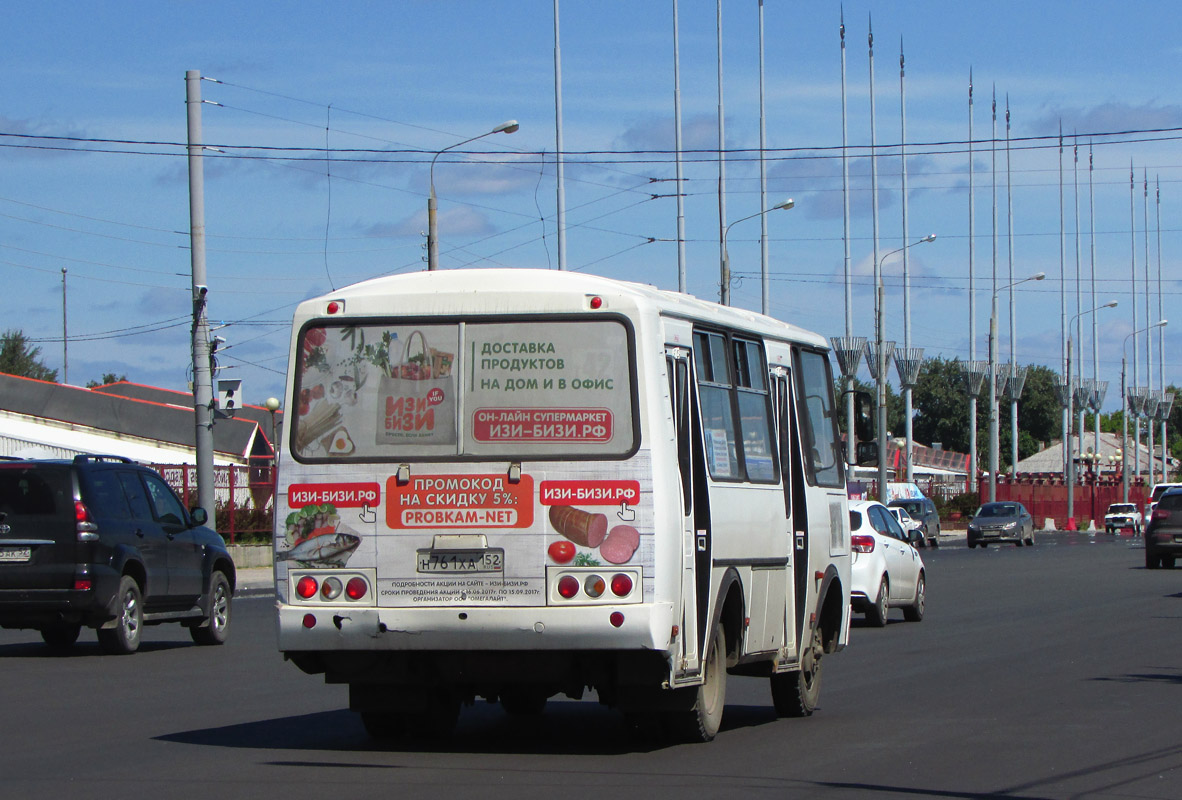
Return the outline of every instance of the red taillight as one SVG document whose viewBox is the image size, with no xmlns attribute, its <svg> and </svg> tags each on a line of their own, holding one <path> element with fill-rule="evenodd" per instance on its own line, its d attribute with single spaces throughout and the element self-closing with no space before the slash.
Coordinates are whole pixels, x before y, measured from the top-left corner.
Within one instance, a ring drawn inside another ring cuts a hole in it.
<svg viewBox="0 0 1182 800">
<path fill-rule="evenodd" d="M 861 553 L 869 553 L 874 551 L 875 545 L 874 537 L 870 535 L 851 535 L 851 547 L 854 552 Z"/>
<path fill-rule="evenodd" d="M 296 592 L 302 599 L 309 599 L 316 595 L 318 588 L 318 584 L 315 578 L 308 576 L 304 576 L 296 583 Z"/>
<path fill-rule="evenodd" d="M 75 514 L 76 522 L 80 523 L 93 521 L 89 511 L 85 504 L 80 501 L 75 501 Z"/>
<path fill-rule="evenodd" d="M 578 592 L 580 587 L 580 583 L 578 579 L 570 575 L 566 575 L 559 580 L 557 588 L 559 595 L 566 599 L 572 599 Z"/>
<path fill-rule="evenodd" d="M 363 598 L 367 594 L 368 588 L 367 582 L 361 577 L 352 577 L 345 586 L 345 592 L 348 598 L 352 600 L 358 600 Z"/>
<path fill-rule="evenodd" d="M 74 584 L 74 591 L 88 591 L 92 589 L 93 585 L 91 579 L 75 579 Z"/>
<path fill-rule="evenodd" d="M 1166 519 L 1170 517 L 1170 511 L 1163 509 L 1159 508 L 1155 508 L 1152 515 L 1152 519 L 1157 520 L 1162 519 Z"/>
<path fill-rule="evenodd" d="M 633 583 L 631 576 L 621 573 L 613 576 L 610 584 L 612 593 L 618 597 L 622 597 L 626 596 L 632 591 Z"/>
</svg>

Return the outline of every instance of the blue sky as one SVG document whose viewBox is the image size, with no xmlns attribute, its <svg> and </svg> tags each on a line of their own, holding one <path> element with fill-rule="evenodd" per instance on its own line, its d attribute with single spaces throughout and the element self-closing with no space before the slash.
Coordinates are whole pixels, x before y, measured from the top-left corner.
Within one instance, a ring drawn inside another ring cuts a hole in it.
<svg viewBox="0 0 1182 800">
<path fill-rule="evenodd" d="M 9 14 L 0 109 L 0 254 L 2 329 L 23 329 L 62 378 L 62 268 L 66 269 L 69 382 L 80 385 L 111 372 L 148 384 L 183 390 L 189 377 L 189 252 L 184 75 L 191 69 L 218 81 L 202 83 L 204 140 L 221 148 L 204 159 L 210 317 L 227 344 L 220 361 L 253 403 L 282 393 L 291 312 L 299 301 L 372 276 L 424 269 L 428 164 L 433 153 L 514 118 L 522 127 L 451 151 L 436 163 L 441 267 L 557 267 L 552 0 L 486 2 L 22 4 Z M 1081 309 L 1118 299 L 1118 308 L 1099 312 L 1100 378 L 1118 383 L 1124 339 L 1133 329 L 1131 276 L 1135 251 L 1138 328 L 1146 324 L 1143 178 L 1147 173 L 1151 320 L 1157 321 L 1158 231 L 1166 317 L 1179 293 L 1182 187 L 1180 13 L 1172 3 L 1006 2 L 986 4 L 845 2 L 854 334 L 872 333 L 872 250 L 868 22 L 873 12 L 880 257 L 902 246 L 899 50 L 906 53 L 909 242 L 934 231 L 937 241 L 909 250 L 912 344 L 947 358 L 969 356 L 968 77 L 974 75 L 976 350 L 984 358 L 994 256 L 991 91 L 1011 110 L 1010 192 L 1006 193 L 1005 118 L 998 125 L 998 285 L 1009 282 L 1011 231 L 1015 278 L 1045 270 L 1048 280 L 1017 290 L 1017 361 L 1060 367 L 1062 300 L 1076 314 L 1076 185 L 1079 201 Z M 676 288 L 672 2 L 566 2 L 560 7 L 568 268 Z M 840 57 L 837 4 L 769 1 L 764 4 L 768 206 L 792 196 L 797 207 L 767 216 L 771 313 L 829 336 L 844 334 Z M 718 280 L 717 60 L 715 3 L 682 0 L 679 7 L 683 147 L 696 151 L 685 167 L 688 286 L 694 295 L 717 298 Z M 726 0 L 722 13 L 728 224 L 760 211 L 758 4 Z M 736 306 L 761 307 L 759 219 L 737 223 L 728 236 Z M 887 259 L 887 338 L 903 340 L 902 261 Z M 1060 238 L 1058 127 L 1070 137 L 1064 158 L 1065 238 Z M 1171 348 L 1182 336 L 1182 318 L 1166 334 L 1166 380 L 1182 382 Z M 1075 181 L 1071 134 L 1095 148 L 1091 196 L 1084 149 Z M 1094 199 L 1097 292 L 1092 296 L 1089 197 Z M 1001 353 L 1009 353 L 1008 294 L 1001 295 Z M 1084 351 L 1090 376 L 1091 318 L 1085 314 Z M 1129 163 L 1137 178 L 1130 209 Z"/>
</svg>

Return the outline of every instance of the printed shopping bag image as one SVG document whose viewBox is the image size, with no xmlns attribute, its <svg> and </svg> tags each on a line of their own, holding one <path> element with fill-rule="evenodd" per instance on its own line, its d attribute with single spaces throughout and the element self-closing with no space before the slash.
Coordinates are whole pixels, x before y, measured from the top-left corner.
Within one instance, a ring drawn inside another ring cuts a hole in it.
<svg viewBox="0 0 1182 800">
<path fill-rule="evenodd" d="M 454 354 L 430 348 L 422 331 L 415 330 L 407 337 L 400 359 L 390 364 L 390 375 L 382 374 L 379 387 L 376 444 L 383 445 L 410 443 L 421 444 L 454 444 L 457 440 L 455 385 L 452 369 Z"/>
</svg>

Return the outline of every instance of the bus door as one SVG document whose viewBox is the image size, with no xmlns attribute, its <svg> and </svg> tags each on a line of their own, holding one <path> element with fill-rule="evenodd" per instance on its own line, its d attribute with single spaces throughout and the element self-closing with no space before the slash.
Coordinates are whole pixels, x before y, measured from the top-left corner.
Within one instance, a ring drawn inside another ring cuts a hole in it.
<svg viewBox="0 0 1182 800">
<path fill-rule="evenodd" d="M 784 648 L 789 651 L 796 651 L 796 643 L 801 640 L 805 620 L 807 583 L 809 578 L 809 530 L 799 426 L 792 389 L 792 376 L 790 370 L 778 366 L 770 368 L 770 383 L 779 449 L 781 454 L 780 463 L 785 509 L 792 541 L 790 561 L 791 585 L 786 588 L 785 625 Z"/>
<path fill-rule="evenodd" d="M 688 348 L 670 347 L 666 349 L 667 369 L 675 430 L 681 492 L 682 524 L 682 608 L 680 620 L 680 663 L 676 665 L 675 674 L 679 676 L 696 675 L 700 670 L 701 619 L 705 618 L 708 591 L 702 591 L 698 584 L 699 574 L 708 582 L 710 574 L 709 501 L 705 486 L 705 474 L 701 451 L 697 406 L 692 379 L 691 352 Z"/>
</svg>

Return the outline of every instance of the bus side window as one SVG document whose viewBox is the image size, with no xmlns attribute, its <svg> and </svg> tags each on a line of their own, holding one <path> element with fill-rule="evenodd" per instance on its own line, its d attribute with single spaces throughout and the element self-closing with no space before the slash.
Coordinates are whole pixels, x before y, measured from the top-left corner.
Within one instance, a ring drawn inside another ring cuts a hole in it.
<svg viewBox="0 0 1182 800">
<path fill-rule="evenodd" d="M 752 482 L 777 483 L 775 451 L 771 425 L 769 399 L 762 346 L 755 342 L 736 339 L 734 345 L 736 368 L 736 390 L 747 479 Z"/>
<path fill-rule="evenodd" d="M 790 373 L 784 371 L 770 376 L 770 383 L 777 440 L 779 448 L 781 476 L 783 483 L 786 516 L 791 517 L 792 511 L 792 456 L 791 439 L 792 433 L 790 391 Z"/>
<path fill-rule="evenodd" d="M 802 429 L 805 447 L 805 460 L 812 483 L 822 486 L 839 487 L 844 485 L 841 454 L 838 444 L 832 385 L 828 360 L 825 354 L 813 351 L 797 351 L 798 396 L 800 400 L 800 409 L 803 414 Z"/>
<path fill-rule="evenodd" d="M 678 462 L 683 494 L 683 510 L 687 513 L 692 509 L 691 441 L 688 362 L 686 357 L 667 356 L 667 368 L 677 447 Z"/>
<path fill-rule="evenodd" d="M 732 480 L 741 479 L 738 458 L 736 428 L 731 400 L 731 383 L 728 369 L 725 340 L 722 334 L 710 332 L 694 332 L 694 350 L 695 364 L 698 380 L 698 392 L 707 462 L 711 478 Z"/>
</svg>

